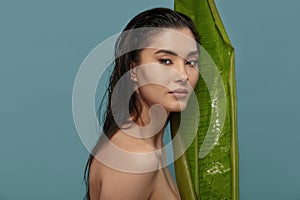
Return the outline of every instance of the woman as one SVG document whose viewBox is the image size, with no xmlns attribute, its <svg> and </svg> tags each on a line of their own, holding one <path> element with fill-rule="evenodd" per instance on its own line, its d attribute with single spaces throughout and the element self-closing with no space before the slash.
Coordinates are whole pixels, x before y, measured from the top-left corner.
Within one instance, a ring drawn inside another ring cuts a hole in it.
<svg viewBox="0 0 300 200">
<path fill-rule="evenodd" d="M 127 25 L 118 39 L 115 46 L 115 58 L 114 69 L 111 76 L 108 89 L 108 103 L 103 126 L 103 132 L 88 161 L 85 172 L 87 188 L 86 199 L 96 200 L 101 199 L 180 199 L 178 189 L 168 169 L 165 165 L 165 152 L 161 150 L 163 146 L 163 133 L 168 121 L 174 112 L 179 112 L 185 109 L 188 100 L 198 80 L 199 74 L 198 69 L 199 39 L 191 19 L 182 14 L 166 8 L 155 8 L 143 12 L 134 17 Z"/>
</svg>

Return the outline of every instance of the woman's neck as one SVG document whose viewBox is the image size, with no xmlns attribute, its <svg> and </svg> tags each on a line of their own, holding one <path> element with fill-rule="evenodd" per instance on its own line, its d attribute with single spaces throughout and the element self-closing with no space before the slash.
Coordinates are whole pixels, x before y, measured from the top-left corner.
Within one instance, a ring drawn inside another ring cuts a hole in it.
<svg viewBox="0 0 300 200">
<path fill-rule="evenodd" d="M 168 116 L 169 116 L 169 112 L 166 111 L 162 106 L 156 105 L 152 106 L 150 110 L 149 106 L 144 104 L 143 109 L 139 117 L 133 126 L 132 133 L 134 133 L 134 136 L 145 141 L 155 148 L 159 149 L 163 147 L 163 138 Z"/>
</svg>

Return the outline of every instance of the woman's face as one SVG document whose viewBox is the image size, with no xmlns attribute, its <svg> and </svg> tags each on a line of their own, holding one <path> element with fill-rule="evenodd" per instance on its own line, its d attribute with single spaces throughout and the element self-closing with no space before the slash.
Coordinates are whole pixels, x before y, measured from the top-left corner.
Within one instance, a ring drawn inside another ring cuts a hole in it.
<svg viewBox="0 0 300 200">
<path fill-rule="evenodd" d="M 131 78 L 135 83 L 136 87 L 136 91 L 143 105 L 150 107 L 155 104 L 160 104 L 165 108 L 167 112 L 176 112 L 184 110 L 186 108 L 187 102 L 199 78 L 198 61 L 198 55 L 197 44 L 190 29 L 186 28 L 180 29 L 166 29 L 155 36 L 147 47 L 141 50 L 139 63 L 135 64 L 131 71 Z"/>
</svg>

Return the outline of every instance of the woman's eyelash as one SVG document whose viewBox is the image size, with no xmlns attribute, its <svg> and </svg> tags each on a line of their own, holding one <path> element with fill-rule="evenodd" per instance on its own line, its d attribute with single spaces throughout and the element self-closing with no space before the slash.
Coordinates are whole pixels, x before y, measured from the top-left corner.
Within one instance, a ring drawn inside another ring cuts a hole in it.
<svg viewBox="0 0 300 200">
<path fill-rule="evenodd" d="M 187 64 L 190 65 L 194 66 L 198 66 L 198 61 L 196 60 L 190 60 L 192 61 L 187 61 Z"/>
<path fill-rule="evenodd" d="M 159 62 L 162 64 L 169 65 L 173 64 L 171 60 L 172 59 L 159 59 Z M 186 63 L 187 65 L 191 65 L 195 67 L 198 66 L 198 60 L 190 60 L 192 61 L 187 61 Z"/>
<path fill-rule="evenodd" d="M 159 59 L 159 62 L 163 64 L 170 65 L 168 64 L 172 64 L 172 61 L 169 59 Z"/>
</svg>

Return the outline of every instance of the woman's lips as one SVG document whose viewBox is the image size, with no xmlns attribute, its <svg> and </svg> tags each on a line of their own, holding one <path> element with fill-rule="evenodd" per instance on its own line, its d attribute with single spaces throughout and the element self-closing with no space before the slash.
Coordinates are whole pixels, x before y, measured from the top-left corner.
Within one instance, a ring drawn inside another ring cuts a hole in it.
<svg viewBox="0 0 300 200">
<path fill-rule="evenodd" d="M 188 90 L 183 88 L 178 88 L 180 89 L 176 89 L 169 92 L 169 94 L 170 94 L 177 97 L 178 98 L 180 98 L 187 97 L 188 93 Z"/>
</svg>

